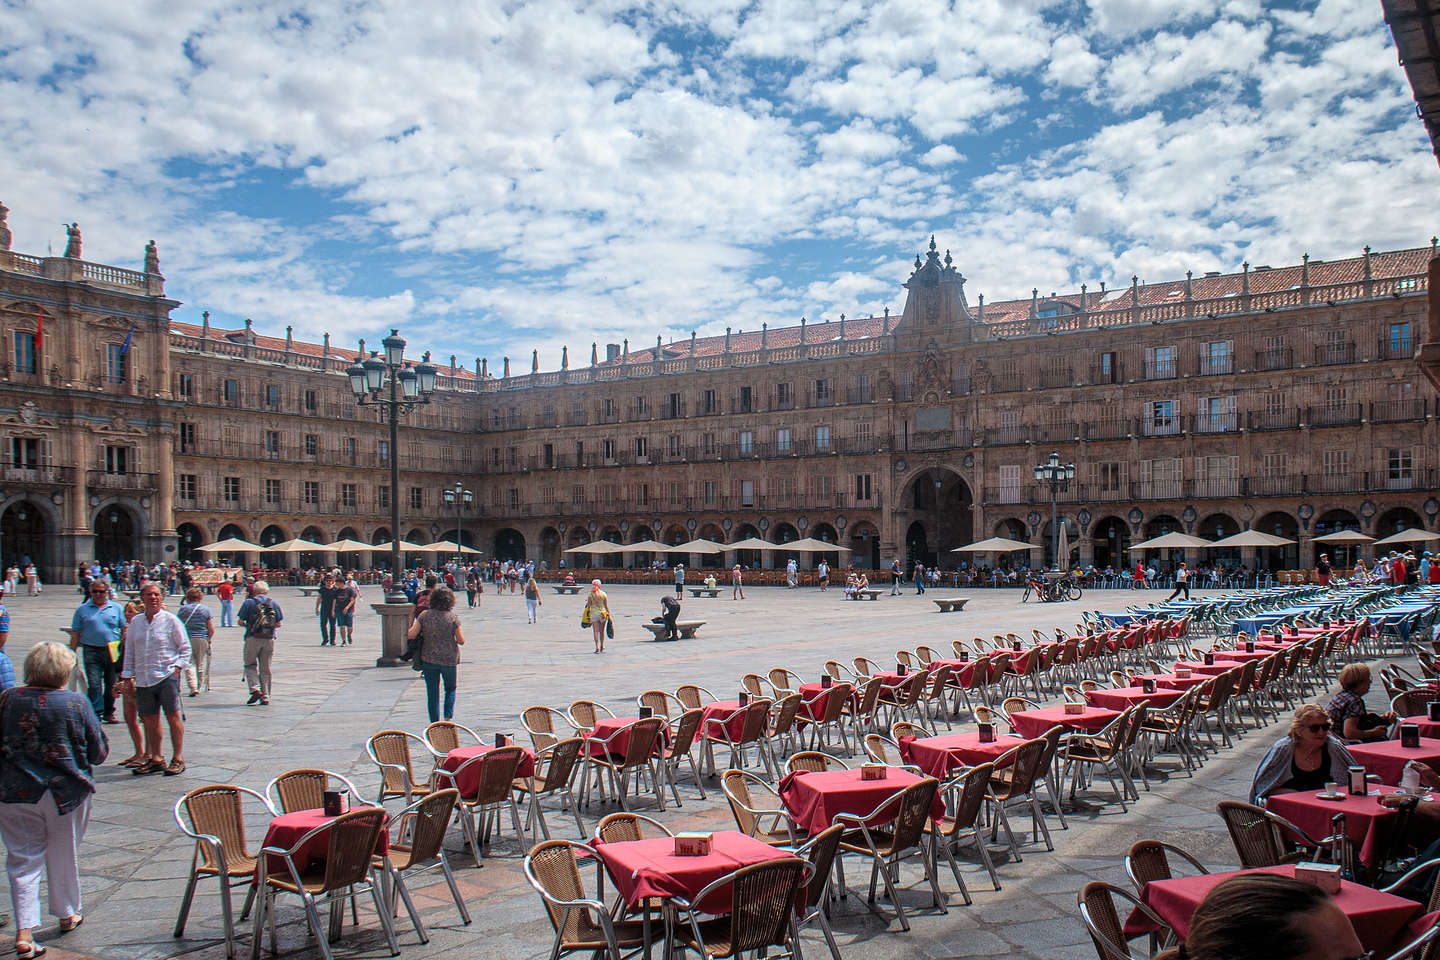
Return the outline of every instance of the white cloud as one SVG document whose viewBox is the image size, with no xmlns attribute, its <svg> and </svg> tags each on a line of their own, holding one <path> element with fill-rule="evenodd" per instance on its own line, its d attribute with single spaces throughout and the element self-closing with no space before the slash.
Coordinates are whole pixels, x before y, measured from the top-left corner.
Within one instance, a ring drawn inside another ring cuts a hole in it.
<svg viewBox="0 0 1440 960">
<path fill-rule="evenodd" d="M 943 167 L 964 162 L 967 158 L 953 147 L 948 144 L 938 144 L 920 156 L 919 161 L 926 166 L 933 167 Z"/>
</svg>

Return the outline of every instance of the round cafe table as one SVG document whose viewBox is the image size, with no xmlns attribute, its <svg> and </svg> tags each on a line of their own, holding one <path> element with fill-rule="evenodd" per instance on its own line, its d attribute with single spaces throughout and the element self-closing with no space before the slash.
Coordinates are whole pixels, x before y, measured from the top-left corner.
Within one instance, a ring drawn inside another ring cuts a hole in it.
<svg viewBox="0 0 1440 960">
<path fill-rule="evenodd" d="M 743 867 L 791 857 L 792 853 L 777 848 L 734 830 L 725 830 L 711 833 L 711 852 L 704 856 L 677 856 L 674 852 L 674 839 L 670 837 L 614 842 L 592 841 L 591 845 L 606 868 L 619 894 L 633 908 L 650 897 L 691 899 L 710 883 Z M 711 893 L 712 899 L 696 906 L 708 912 L 723 913 L 729 909 L 731 893 L 727 888 Z"/>
<path fill-rule="evenodd" d="M 827 712 L 829 699 L 841 681 L 837 681 L 829 687 L 824 687 L 821 682 L 804 683 L 798 689 L 802 699 L 800 707 L 799 716 L 809 720 L 818 720 L 823 718 Z M 852 705 L 858 704 L 858 696 L 852 685 L 850 697 Z"/>
<path fill-rule="evenodd" d="M 1380 805 L 1381 796 L 1396 791 L 1394 787 L 1380 786 L 1369 790 L 1365 796 L 1352 796 L 1344 792 L 1338 800 L 1322 799 L 1317 795 L 1319 791 L 1311 790 L 1273 794 L 1265 801 L 1266 808 L 1291 821 L 1312 839 L 1331 835 L 1331 818 L 1338 813 L 1344 813 L 1347 836 L 1356 844 L 1361 862 L 1368 868 L 1374 868 L 1388 851 L 1393 831 L 1399 816 L 1398 810 Z"/>
<path fill-rule="evenodd" d="M 1197 674 L 1193 673 L 1187 677 L 1178 677 L 1174 673 L 1168 674 L 1140 674 L 1133 676 L 1133 680 L 1142 681 L 1146 679 L 1152 679 L 1160 686 L 1183 690 L 1202 685 L 1215 678 L 1213 674 Z"/>
</svg>

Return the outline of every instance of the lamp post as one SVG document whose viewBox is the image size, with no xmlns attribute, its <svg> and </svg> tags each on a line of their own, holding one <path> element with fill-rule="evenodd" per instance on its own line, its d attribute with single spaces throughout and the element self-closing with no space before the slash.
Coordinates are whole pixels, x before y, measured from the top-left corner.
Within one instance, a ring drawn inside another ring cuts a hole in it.
<svg viewBox="0 0 1440 960">
<path fill-rule="evenodd" d="M 1058 567 L 1059 529 L 1057 518 L 1057 510 L 1058 492 L 1068 489 L 1069 484 L 1075 477 L 1075 465 L 1071 463 L 1061 463 L 1058 452 L 1052 452 L 1046 461 L 1035 466 L 1034 475 L 1037 482 L 1049 485 L 1052 509 L 1052 554 Z"/>
<path fill-rule="evenodd" d="M 405 341 L 394 328 L 382 342 L 384 357 L 373 351 L 370 357 L 348 368 L 347 373 L 357 404 L 378 406 L 389 422 L 390 444 L 391 571 L 392 585 L 386 600 L 387 604 L 406 602 L 400 583 L 402 568 L 400 537 L 398 446 L 398 420 L 416 406 L 429 403 L 436 386 L 437 368 L 429 363 L 429 353 L 414 367 L 408 366 L 404 358 Z"/>
<path fill-rule="evenodd" d="M 444 502 L 455 507 L 457 520 L 455 532 L 456 556 L 458 562 L 463 563 L 463 557 L 461 553 L 461 509 L 470 507 L 474 501 L 474 495 L 472 491 L 465 489 L 461 483 L 457 481 L 454 486 L 443 491 Z"/>
</svg>

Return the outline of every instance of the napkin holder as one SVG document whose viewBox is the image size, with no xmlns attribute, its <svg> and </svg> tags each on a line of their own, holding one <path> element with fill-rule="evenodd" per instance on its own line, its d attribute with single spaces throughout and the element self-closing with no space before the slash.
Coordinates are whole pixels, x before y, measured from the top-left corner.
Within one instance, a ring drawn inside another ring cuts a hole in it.
<svg viewBox="0 0 1440 960">
<path fill-rule="evenodd" d="M 1427 704 L 1428 716 L 1429 720 L 1434 721 L 1440 721 L 1440 701 L 1432 701 Z"/>
<path fill-rule="evenodd" d="M 1399 724 L 1399 737 L 1402 748 L 1419 748 L 1420 733 L 1418 725 L 1407 723 Z"/>
<path fill-rule="evenodd" d="M 1203 657 L 1203 661 L 1205 666 L 1213 666 L 1215 662 L 1215 657 L 1213 652 L 1206 652 Z"/>
<path fill-rule="evenodd" d="M 905 664 L 901 663 L 897 663 L 897 674 L 900 676 L 906 676 L 908 672 L 908 669 Z"/>
<path fill-rule="evenodd" d="M 650 719 L 653 715 L 653 708 L 649 706 L 640 706 L 638 710 L 638 719 Z"/>
<path fill-rule="evenodd" d="M 1255 644 L 1253 640 L 1246 640 L 1244 643 L 1244 651 L 1247 653 L 1255 653 Z"/>
<path fill-rule="evenodd" d="M 1192 671 L 1189 667 L 1179 667 L 1177 666 L 1174 671 L 1176 679 L 1190 679 Z"/>
<path fill-rule="evenodd" d="M 827 673 L 820 678 L 820 685 L 822 689 L 828 689 L 833 686 L 834 678 Z"/>
<path fill-rule="evenodd" d="M 1018 640 L 1012 640 L 1011 647 L 1012 651 L 1016 652 L 1020 652 L 1023 648 L 1022 641 Z"/>
<path fill-rule="evenodd" d="M 673 851 L 675 856 L 682 857 L 701 857 L 709 855 L 712 851 L 713 842 L 711 833 L 697 832 L 683 832 L 675 835 L 673 839 L 674 846 Z"/>
<path fill-rule="evenodd" d="M 509 741 L 508 735 L 504 733 L 496 733 L 494 739 L 494 744 L 496 748 L 505 747 Z"/>
<path fill-rule="evenodd" d="M 1338 895 L 1341 890 L 1341 866 L 1337 864 L 1332 864 L 1309 862 L 1300 862 L 1295 865 L 1295 879 L 1312 884 L 1332 896 Z"/>
<path fill-rule="evenodd" d="M 862 781 L 866 781 L 883 780 L 887 778 L 888 769 L 884 764 L 866 763 L 860 767 Z"/>
<path fill-rule="evenodd" d="M 1368 787 L 1365 768 L 1357 765 L 1348 767 L 1347 774 L 1348 790 L 1351 796 L 1365 796 L 1368 792 Z"/>
<path fill-rule="evenodd" d="M 744 707 L 748 705 L 749 699 L 749 694 L 745 691 L 740 691 L 738 697 L 738 702 L 739 706 Z"/>
<path fill-rule="evenodd" d="M 958 651 L 957 658 L 958 661 L 963 663 L 969 661 L 970 658 L 969 651 L 962 650 Z"/>
<path fill-rule="evenodd" d="M 1155 679 L 1146 677 L 1142 681 L 1142 689 L 1145 694 L 1154 694 L 1156 689 Z"/>
<path fill-rule="evenodd" d="M 1064 713 L 1067 715 L 1080 715 L 1084 714 L 1087 705 L 1083 703 L 1070 703 L 1068 702 L 1064 704 Z"/>
<path fill-rule="evenodd" d="M 322 794 L 323 798 L 322 802 L 323 812 L 326 817 L 338 817 L 345 813 L 348 807 L 345 795 L 348 791 L 340 790 L 326 790 Z"/>
<path fill-rule="evenodd" d="M 979 743 L 986 744 L 996 742 L 996 731 L 993 723 L 980 723 L 978 726 L 978 739 Z"/>
</svg>

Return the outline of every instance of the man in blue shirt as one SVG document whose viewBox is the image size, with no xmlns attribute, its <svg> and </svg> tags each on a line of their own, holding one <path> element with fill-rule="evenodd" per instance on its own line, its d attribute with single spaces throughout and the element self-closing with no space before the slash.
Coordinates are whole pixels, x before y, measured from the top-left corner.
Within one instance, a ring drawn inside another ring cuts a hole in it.
<svg viewBox="0 0 1440 960">
<path fill-rule="evenodd" d="M 111 643 L 124 641 L 125 621 L 123 607 L 109 599 L 109 588 L 103 579 L 94 579 L 89 585 L 89 599 L 75 611 L 70 628 L 71 646 L 80 653 L 86 676 L 89 698 L 97 716 L 106 723 L 117 723 L 114 708 L 117 671 L 110 647 Z"/>
</svg>

